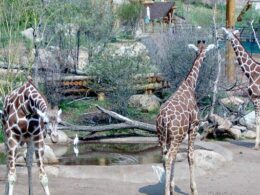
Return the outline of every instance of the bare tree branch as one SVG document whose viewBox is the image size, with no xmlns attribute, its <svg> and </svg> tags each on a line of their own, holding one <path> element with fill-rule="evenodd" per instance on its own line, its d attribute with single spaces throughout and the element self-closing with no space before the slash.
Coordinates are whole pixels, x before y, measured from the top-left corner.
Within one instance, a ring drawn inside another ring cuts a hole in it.
<svg viewBox="0 0 260 195">
<path fill-rule="evenodd" d="M 254 37 L 259 49 L 260 49 L 260 44 L 257 38 L 255 30 L 253 24 L 254 20 L 253 19 L 250 23 L 254 36 Z"/>
<path fill-rule="evenodd" d="M 123 122 L 118 124 L 113 124 L 98 126 L 81 126 L 75 125 L 65 122 L 60 123 L 64 126 L 59 126 L 58 129 L 61 130 L 68 130 L 79 131 L 98 132 L 111 130 L 128 129 L 132 129 L 134 128 L 143 130 L 154 133 L 156 132 L 156 126 L 151 124 L 145 123 L 138 121 L 130 119 L 115 112 L 107 110 L 97 105 L 96 106 L 97 108 L 104 113 L 107 114 L 113 118 L 114 118 L 118 120 Z"/>
</svg>

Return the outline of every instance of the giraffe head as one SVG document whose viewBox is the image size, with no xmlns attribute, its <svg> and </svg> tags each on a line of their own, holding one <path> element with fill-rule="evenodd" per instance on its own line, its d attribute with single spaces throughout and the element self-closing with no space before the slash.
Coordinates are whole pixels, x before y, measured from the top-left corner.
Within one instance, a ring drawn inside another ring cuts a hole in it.
<svg viewBox="0 0 260 195">
<path fill-rule="evenodd" d="M 195 50 L 199 55 L 202 51 L 208 52 L 209 50 L 210 52 L 210 50 L 215 48 L 215 45 L 213 44 L 209 44 L 206 48 L 205 40 L 198 40 L 197 46 L 196 46 L 193 44 L 189 44 L 188 47 Z"/>
<path fill-rule="evenodd" d="M 46 113 L 39 110 L 37 110 L 38 115 L 43 119 L 45 130 L 47 130 L 47 133 L 50 135 L 52 142 L 56 143 L 58 140 L 58 134 L 57 127 L 60 122 L 61 122 L 61 118 L 60 118 L 62 111 L 60 108 L 59 111 L 57 107 L 53 108 L 55 109 L 47 109 Z"/>
<path fill-rule="evenodd" d="M 239 31 L 237 30 L 229 30 L 223 27 L 222 26 L 222 30 L 224 31 L 224 34 L 227 40 L 230 40 L 234 38 L 239 35 Z"/>
</svg>

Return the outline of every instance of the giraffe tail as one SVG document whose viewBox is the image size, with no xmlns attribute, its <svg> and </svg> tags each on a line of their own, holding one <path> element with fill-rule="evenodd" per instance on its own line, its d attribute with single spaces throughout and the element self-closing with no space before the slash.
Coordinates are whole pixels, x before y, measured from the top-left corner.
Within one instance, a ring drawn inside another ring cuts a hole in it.
<svg viewBox="0 0 260 195">
<path fill-rule="evenodd" d="M 152 168 L 154 172 L 155 172 L 158 179 L 159 183 L 163 183 L 165 180 L 165 172 L 164 168 L 160 167 L 162 166 L 156 165 L 157 166 L 153 165 Z"/>
</svg>

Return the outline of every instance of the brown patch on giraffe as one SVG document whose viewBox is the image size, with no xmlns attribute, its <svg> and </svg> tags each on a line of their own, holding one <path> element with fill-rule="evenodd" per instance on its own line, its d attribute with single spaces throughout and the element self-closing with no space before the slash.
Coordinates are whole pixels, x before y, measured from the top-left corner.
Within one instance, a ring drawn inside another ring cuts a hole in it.
<svg viewBox="0 0 260 195">
<path fill-rule="evenodd" d="M 260 66 L 256 66 L 255 71 L 256 72 L 260 75 Z"/>
<path fill-rule="evenodd" d="M 23 86 L 18 90 L 18 94 L 22 94 L 25 89 L 25 86 Z"/>
<path fill-rule="evenodd" d="M 250 74 L 253 81 L 254 82 L 258 83 L 259 84 L 260 84 L 259 81 L 259 74 L 256 72 L 254 71 Z M 258 80 L 258 81 L 257 82 L 257 80 Z M 251 82 L 252 82 L 252 81 L 251 80 Z"/>
<path fill-rule="evenodd" d="M 21 131 L 16 127 L 12 127 L 11 131 L 12 129 L 12 133 L 13 132 L 18 135 L 22 134 L 21 133 Z"/>
<path fill-rule="evenodd" d="M 21 128 L 19 129 L 26 129 L 27 131 L 27 122 L 23 120 L 21 120 L 18 122 L 18 126 Z"/>
<path fill-rule="evenodd" d="M 242 57 L 242 63 L 244 63 L 248 60 L 246 58 Z M 248 69 L 249 69 L 249 68 L 248 67 Z"/>
<path fill-rule="evenodd" d="M 8 123 L 10 127 L 17 123 L 17 119 L 16 114 L 13 114 L 9 117 L 8 122 Z"/>
<path fill-rule="evenodd" d="M 239 51 L 243 51 L 243 48 L 240 46 L 237 47 Z"/>
<path fill-rule="evenodd" d="M 254 83 L 251 87 L 253 94 L 257 94 L 258 95 L 259 94 L 260 96 L 260 92 L 258 86 L 257 87 Z"/>
<path fill-rule="evenodd" d="M 255 69 L 256 65 L 255 64 L 251 64 L 253 65 L 250 65 L 250 71 L 253 71 Z M 247 62 L 247 64 L 248 64 L 248 63 Z"/>
<path fill-rule="evenodd" d="M 20 98 L 16 98 L 14 102 L 14 106 L 17 108 L 18 108 L 20 104 L 19 99 Z"/>
<path fill-rule="evenodd" d="M 33 133 L 33 135 L 39 135 L 41 132 L 40 128 L 37 128 Z"/>
<path fill-rule="evenodd" d="M 43 148 L 44 147 L 44 143 L 42 142 L 36 142 L 35 145 L 36 148 Z"/>
<path fill-rule="evenodd" d="M 20 141 L 21 140 L 21 136 L 18 134 L 12 134 L 12 138 L 15 140 Z"/>
<path fill-rule="evenodd" d="M 8 144 L 10 148 L 13 148 L 17 143 L 12 139 L 8 139 Z"/>
</svg>

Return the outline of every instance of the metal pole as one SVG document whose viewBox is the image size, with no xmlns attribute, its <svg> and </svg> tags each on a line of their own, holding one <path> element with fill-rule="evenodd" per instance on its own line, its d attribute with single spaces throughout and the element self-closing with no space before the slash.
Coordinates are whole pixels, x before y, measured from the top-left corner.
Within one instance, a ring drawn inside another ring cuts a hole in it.
<svg viewBox="0 0 260 195">
<path fill-rule="evenodd" d="M 226 60 L 226 75 L 229 81 L 235 81 L 235 68 L 234 59 L 235 55 L 231 44 L 230 42 L 227 42 Z M 227 4 L 226 11 L 226 28 L 229 29 L 234 29 L 235 23 L 235 0 L 226 0 L 226 6 Z"/>
</svg>

